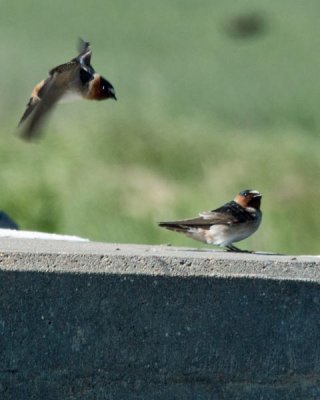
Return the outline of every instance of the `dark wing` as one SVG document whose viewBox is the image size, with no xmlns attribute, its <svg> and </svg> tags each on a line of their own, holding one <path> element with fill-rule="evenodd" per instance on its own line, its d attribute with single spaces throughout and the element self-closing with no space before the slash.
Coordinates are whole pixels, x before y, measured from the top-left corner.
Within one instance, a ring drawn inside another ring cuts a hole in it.
<svg viewBox="0 0 320 400">
<path fill-rule="evenodd" d="M 182 232 L 186 231 L 190 228 L 194 228 L 209 229 L 213 225 L 232 225 L 249 221 L 255 217 L 249 213 L 242 207 L 232 200 L 231 202 L 224 204 L 223 206 L 211 211 L 205 212 L 200 213 L 199 217 L 192 219 L 182 220 L 178 221 L 160 222 L 158 226 L 164 227 L 168 229 Z"/>
<path fill-rule="evenodd" d="M 41 100 L 37 97 L 31 97 L 28 102 L 27 107 L 19 122 L 19 126 L 25 121 L 35 108 Z"/>
<path fill-rule="evenodd" d="M 214 219 L 224 221 L 228 220 L 230 224 L 247 222 L 248 220 L 255 219 L 255 215 L 246 211 L 246 209 L 234 201 L 231 201 L 212 211 L 207 213 L 203 213 L 202 215 L 208 215 L 212 214 Z M 225 222 L 216 222 L 219 223 L 227 223 Z"/>
<path fill-rule="evenodd" d="M 80 55 L 69 62 L 55 67 L 49 71 L 50 76 L 54 75 L 56 73 L 62 73 L 69 72 L 77 68 L 80 72 L 80 79 L 83 84 L 87 84 L 90 80 L 94 79 L 94 74 L 95 72 L 90 63 L 88 65 L 81 60 L 81 53 Z"/>
<path fill-rule="evenodd" d="M 90 43 L 85 41 L 80 38 L 78 46 L 79 54 L 78 56 L 71 60 L 71 63 L 76 63 L 80 65 L 80 77 L 82 84 L 86 84 L 93 79 L 94 79 L 95 70 L 94 69 L 91 65 L 91 58 L 92 52 L 90 47 Z"/>
<path fill-rule="evenodd" d="M 73 68 L 77 65 L 79 64 L 90 71 L 94 72 L 94 71 L 90 63 L 91 61 L 91 57 L 92 53 L 89 42 L 86 42 L 81 39 L 79 39 L 79 43 L 78 47 L 79 51 L 79 55 L 68 62 L 57 66 L 52 69 L 49 71 L 49 75 L 53 75 L 56 72 L 64 72 L 69 70 Z"/>
<path fill-rule="evenodd" d="M 69 68 L 63 73 L 54 72 L 42 90 L 41 96 L 41 100 L 34 104 L 30 110 L 26 110 L 25 114 L 27 113 L 26 117 L 21 120 L 24 120 L 33 111 L 22 132 L 22 137 L 29 140 L 39 134 L 39 129 L 46 116 L 63 95 L 70 85 L 70 82 L 72 82 L 79 77 L 79 68 L 77 67 L 71 69 Z"/>
<path fill-rule="evenodd" d="M 78 62 L 74 59 L 69 62 L 59 65 L 53 68 L 49 71 L 49 75 L 52 76 L 56 73 L 62 73 L 69 72 L 73 70 L 78 67 Z"/>
<path fill-rule="evenodd" d="M 91 65 L 91 57 L 92 53 L 90 45 L 90 43 L 83 40 L 84 39 L 79 38 L 78 48 L 79 54 L 78 56 L 71 60 L 71 61 L 75 61 L 80 63 L 81 65 L 86 66 L 92 68 Z"/>
<path fill-rule="evenodd" d="M 194 228 L 209 229 L 214 224 L 223 224 L 227 223 L 225 219 L 221 218 L 224 217 L 216 214 L 218 213 L 210 212 L 205 212 L 199 215 L 201 216 L 191 219 L 175 221 L 161 222 L 158 223 L 160 227 L 164 227 L 170 230 L 173 230 L 179 232 L 187 232 L 190 228 Z"/>
<path fill-rule="evenodd" d="M 46 91 L 46 88 L 49 83 L 51 78 L 50 77 L 38 83 L 35 87 L 28 102 L 27 107 L 19 122 L 19 126 L 25 121 L 32 112 L 34 109 L 38 104 L 40 102 L 44 92 Z"/>
</svg>

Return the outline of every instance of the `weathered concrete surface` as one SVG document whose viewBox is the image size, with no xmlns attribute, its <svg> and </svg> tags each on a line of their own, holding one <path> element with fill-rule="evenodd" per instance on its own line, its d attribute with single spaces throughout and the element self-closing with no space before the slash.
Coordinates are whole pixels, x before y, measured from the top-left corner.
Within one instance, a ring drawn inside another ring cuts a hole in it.
<svg viewBox="0 0 320 400">
<path fill-rule="evenodd" d="M 85 399 L 187 399 L 246 399 L 320 399 L 320 257 L 311 257 L 235 254 L 158 246 L 141 246 L 78 242 L 0 239 L 0 399 Z"/>
</svg>

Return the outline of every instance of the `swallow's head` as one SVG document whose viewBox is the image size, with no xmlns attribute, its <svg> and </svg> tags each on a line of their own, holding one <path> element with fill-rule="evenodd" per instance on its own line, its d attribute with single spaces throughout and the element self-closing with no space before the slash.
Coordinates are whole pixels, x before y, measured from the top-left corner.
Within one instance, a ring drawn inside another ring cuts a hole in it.
<svg viewBox="0 0 320 400">
<path fill-rule="evenodd" d="M 98 99 L 100 100 L 112 98 L 111 99 L 117 100 L 115 93 L 115 90 L 111 83 L 102 77 L 100 77 L 100 80 L 98 94 Z"/>
<path fill-rule="evenodd" d="M 111 98 L 115 100 L 116 100 L 115 90 L 111 83 L 104 78 L 98 74 L 95 73 L 93 78 L 89 83 L 88 91 L 87 92 L 84 96 L 86 98 L 92 100 L 103 100 Z"/>
<path fill-rule="evenodd" d="M 251 190 L 247 189 L 242 191 L 238 194 L 237 195 L 234 200 L 236 202 L 240 205 L 245 208 L 247 207 L 251 207 L 256 209 L 260 209 L 261 200 L 262 196 L 259 192 L 255 190 Z"/>
</svg>

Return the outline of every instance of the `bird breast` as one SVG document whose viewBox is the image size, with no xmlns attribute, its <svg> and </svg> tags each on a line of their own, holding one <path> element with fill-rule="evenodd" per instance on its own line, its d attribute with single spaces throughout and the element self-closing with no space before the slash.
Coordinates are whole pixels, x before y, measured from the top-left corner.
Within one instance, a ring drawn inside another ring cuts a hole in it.
<svg viewBox="0 0 320 400">
<path fill-rule="evenodd" d="M 65 103 L 74 101 L 79 100 L 80 100 L 84 97 L 82 97 L 80 92 L 75 90 L 70 90 L 66 91 L 60 100 L 60 102 Z"/>
</svg>

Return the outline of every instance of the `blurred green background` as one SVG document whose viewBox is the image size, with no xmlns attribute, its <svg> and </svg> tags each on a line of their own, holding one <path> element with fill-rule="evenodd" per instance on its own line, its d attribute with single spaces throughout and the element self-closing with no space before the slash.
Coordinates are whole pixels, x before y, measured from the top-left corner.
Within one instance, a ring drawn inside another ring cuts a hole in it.
<svg viewBox="0 0 320 400">
<path fill-rule="evenodd" d="M 232 0 L 191 0 L 82 1 L 0 0 L 0 72 L 0 127 L 0 208 L 10 214 L 22 229 L 74 234 L 100 241 L 158 244 L 163 243 L 196 247 L 202 244 L 157 227 L 156 221 L 194 217 L 201 211 L 213 209 L 232 199 L 238 191 L 248 188 L 259 190 L 263 195 L 263 222 L 258 232 L 238 246 L 257 250 L 298 254 L 319 254 L 319 236 L 320 160 L 319 149 L 320 115 L 320 2 L 293 0 L 276 1 Z M 49 69 L 74 57 L 79 35 L 91 42 L 93 51 L 92 63 L 96 70 L 109 79 L 116 88 L 118 102 L 77 102 L 58 105 L 44 128 L 44 135 L 33 144 L 19 139 L 16 127 L 34 84 L 46 77 Z"/>
</svg>

